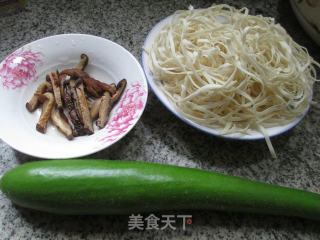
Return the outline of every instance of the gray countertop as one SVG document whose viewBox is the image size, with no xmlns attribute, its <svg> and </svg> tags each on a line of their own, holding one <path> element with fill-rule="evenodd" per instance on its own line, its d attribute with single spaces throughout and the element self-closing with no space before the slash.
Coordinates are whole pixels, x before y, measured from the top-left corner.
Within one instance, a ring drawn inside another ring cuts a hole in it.
<svg viewBox="0 0 320 240">
<path fill-rule="evenodd" d="M 300 124 L 288 132 L 273 138 L 272 142 L 278 154 L 278 160 L 272 159 L 264 141 L 231 141 L 207 135 L 183 123 L 164 107 L 150 89 L 146 109 L 141 119 L 130 133 L 120 141 L 109 148 L 87 157 L 95 158 L 145 161 L 198 168 L 280 185 L 298 188 L 320 193 L 320 112 L 319 105 L 312 106 L 309 112 Z M 320 62 L 320 49 L 305 33 L 296 19 L 288 1 L 278 1 L 274 0 L 260 1 L 243 0 L 239 1 L 208 1 L 204 0 L 178 1 L 169 0 L 165 1 L 69 1 L 28 1 L 23 8 L 0 12 L 0 61 L 21 46 L 34 40 L 52 35 L 64 33 L 81 33 L 97 35 L 111 40 L 125 47 L 141 62 L 141 48 L 147 34 L 157 22 L 179 9 L 186 9 L 190 3 L 196 8 L 208 7 L 213 3 L 226 3 L 239 7 L 248 6 L 250 13 L 274 17 L 297 42 L 305 46 L 316 60 Z M 191 214 L 193 222 L 184 229 L 178 224 L 176 229 L 133 231 L 128 230 L 128 216 L 56 216 L 32 211 L 15 206 L 0 192 L 0 240 L 9 239 L 217 239 L 320 239 L 320 231 L 319 222 L 295 218 L 238 213 L 231 213 L 212 211 L 180 211 L 172 214 Z M 16 151 L 0 139 L 0 175 L 20 164 L 34 160 L 34 158 Z M 314 97 L 316 101 L 320 100 L 319 84 L 315 84 Z"/>
</svg>

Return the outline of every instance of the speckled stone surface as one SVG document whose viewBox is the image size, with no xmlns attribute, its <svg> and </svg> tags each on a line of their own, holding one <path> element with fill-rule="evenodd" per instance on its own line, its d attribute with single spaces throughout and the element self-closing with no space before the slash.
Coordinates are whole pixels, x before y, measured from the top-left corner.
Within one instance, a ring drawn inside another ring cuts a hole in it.
<svg viewBox="0 0 320 240">
<path fill-rule="evenodd" d="M 207 135 L 192 128 L 179 120 L 164 107 L 150 90 L 147 107 L 140 121 L 126 137 L 111 147 L 88 157 L 96 158 L 147 161 L 204 169 L 270 183 L 298 188 L 320 193 L 320 105 L 314 105 L 300 124 L 288 132 L 272 139 L 273 144 L 278 154 L 278 160 L 272 159 L 264 141 L 247 142 L 226 140 Z M 88 1 L 65 1 L 30 1 L 21 9 L 0 12 L 0 60 L 21 46 L 34 40 L 52 35 L 64 33 L 81 33 L 97 35 L 111 40 L 125 47 L 141 62 L 141 48 L 147 34 L 157 22 L 179 9 L 186 9 L 190 3 L 196 8 L 208 7 L 213 3 L 226 3 L 239 7 L 247 6 L 251 13 L 274 17 L 277 21 L 285 27 L 294 40 L 308 48 L 310 54 L 320 62 L 320 48 L 306 34 L 296 19 L 288 1 L 278 1 L 274 0 L 262 1 L 241 0 L 237 1 L 207 1 L 203 0 L 179 1 Z M 218 212 L 214 211 L 176 212 L 172 214 L 192 214 L 193 223 L 187 226 L 185 232 L 180 226 L 176 229 L 135 231 L 128 231 L 128 216 L 56 216 L 32 211 L 15 206 L 0 192 L 0 240 L 11 239 L 320 239 L 320 226 L 318 222 L 294 218 L 248 214 Z M 20 164 L 34 160 L 32 157 L 19 153 L 0 140 L 0 175 Z M 315 101 L 320 101 L 319 83 L 314 90 Z"/>
</svg>

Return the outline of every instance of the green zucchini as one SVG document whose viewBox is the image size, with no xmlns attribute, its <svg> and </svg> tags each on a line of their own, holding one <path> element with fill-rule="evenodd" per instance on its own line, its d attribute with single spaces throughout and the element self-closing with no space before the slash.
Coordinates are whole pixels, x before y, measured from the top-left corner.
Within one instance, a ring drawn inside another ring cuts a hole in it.
<svg viewBox="0 0 320 240">
<path fill-rule="evenodd" d="M 172 210 L 220 210 L 294 216 L 320 220 L 320 194 L 278 186 L 206 171 L 183 167 L 131 161 L 95 160 L 78 160 L 57 160 L 35 161 L 21 165 L 7 172 L 1 179 L 0 187 L 4 194 L 16 204 L 23 207 L 59 214 L 124 214 L 165 211 Z"/>
</svg>

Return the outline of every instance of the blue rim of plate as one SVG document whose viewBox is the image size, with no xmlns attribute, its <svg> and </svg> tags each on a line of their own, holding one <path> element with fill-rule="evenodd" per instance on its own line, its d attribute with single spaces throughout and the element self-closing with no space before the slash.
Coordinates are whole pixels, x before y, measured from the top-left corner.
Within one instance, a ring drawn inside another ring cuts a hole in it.
<svg viewBox="0 0 320 240">
<path fill-rule="evenodd" d="M 156 23 L 148 33 L 144 41 L 141 54 L 142 63 L 142 67 L 148 83 L 153 92 L 164 106 L 177 117 L 184 122 L 193 127 L 207 134 L 226 139 L 235 140 L 249 140 L 249 141 L 266 139 L 261 133 L 257 132 L 259 135 L 255 137 L 251 135 L 245 135 L 241 134 L 241 137 L 220 134 L 212 129 L 208 128 L 209 127 L 202 126 L 184 117 L 177 112 L 171 105 L 166 103 L 162 98 L 159 93 L 155 88 L 156 83 L 154 82 L 156 81 L 152 76 L 152 79 L 149 79 L 149 75 L 147 71 L 149 71 L 152 75 L 152 73 L 148 68 L 146 64 L 145 56 L 147 55 L 144 49 L 150 37 L 155 31 L 159 26 L 163 24 L 172 18 L 173 14 L 168 16 Z M 309 104 L 303 115 L 294 121 L 281 127 L 281 130 L 274 133 L 267 135 L 271 138 L 284 133 L 295 127 L 299 123 L 300 123 L 305 116 L 308 112 L 310 108 L 310 104 Z M 265 129 L 268 130 L 268 128 Z"/>
</svg>

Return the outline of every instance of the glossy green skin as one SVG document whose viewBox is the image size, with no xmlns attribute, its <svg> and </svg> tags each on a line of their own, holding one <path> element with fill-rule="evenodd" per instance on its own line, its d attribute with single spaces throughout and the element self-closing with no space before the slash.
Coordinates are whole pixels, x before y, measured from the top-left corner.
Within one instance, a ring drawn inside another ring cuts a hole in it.
<svg viewBox="0 0 320 240">
<path fill-rule="evenodd" d="M 320 195 L 314 193 L 277 186 L 230 176 L 189 168 L 140 162 L 113 161 L 107 160 L 48 160 L 27 163 L 13 169 L 4 175 L 0 183 L 1 190 L 15 203 L 23 207 L 60 214 L 125 214 L 185 209 L 221 210 L 297 216 L 320 220 Z"/>
</svg>

